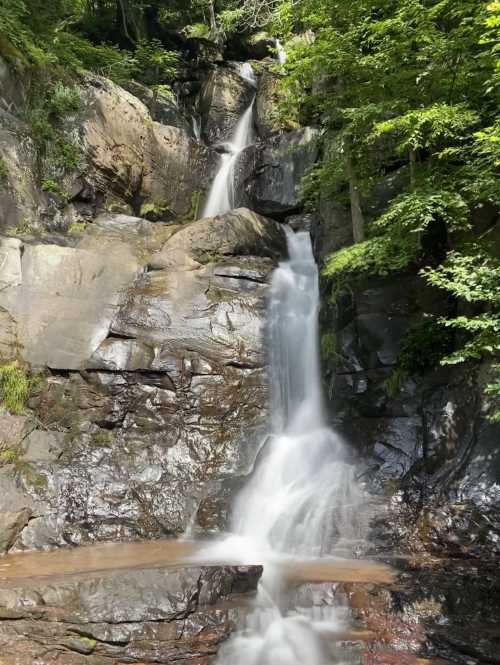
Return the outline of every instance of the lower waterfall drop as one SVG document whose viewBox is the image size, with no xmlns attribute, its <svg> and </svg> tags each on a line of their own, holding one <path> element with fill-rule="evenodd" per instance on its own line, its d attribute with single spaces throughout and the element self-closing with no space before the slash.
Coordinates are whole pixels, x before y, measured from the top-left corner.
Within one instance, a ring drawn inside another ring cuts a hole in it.
<svg viewBox="0 0 500 665">
<path fill-rule="evenodd" d="M 335 649 L 335 637 L 341 629 L 338 610 L 331 607 L 301 607 L 285 588 L 286 563 L 328 556 L 351 556 L 363 538 L 363 525 L 359 515 L 362 493 L 355 480 L 354 467 L 348 463 L 342 440 L 326 425 L 322 407 L 318 339 L 319 288 L 317 267 L 314 259 L 309 233 L 287 230 L 289 260 L 280 264 L 273 274 L 269 313 L 270 372 L 272 421 L 270 436 L 256 463 L 251 479 L 237 499 L 232 526 L 233 536 L 217 547 L 220 552 L 247 563 L 264 563 L 264 570 L 255 607 L 240 630 L 221 648 L 217 665 L 327 665 L 346 661 Z"/>
</svg>

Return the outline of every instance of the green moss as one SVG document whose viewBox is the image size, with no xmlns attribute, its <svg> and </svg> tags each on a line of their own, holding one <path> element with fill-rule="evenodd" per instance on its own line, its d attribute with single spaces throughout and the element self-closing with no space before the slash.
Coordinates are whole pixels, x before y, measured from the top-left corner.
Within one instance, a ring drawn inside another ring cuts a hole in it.
<svg viewBox="0 0 500 665">
<path fill-rule="evenodd" d="M 77 236 L 83 234 L 86 229 L 87 225 L 85 222 L 74 222 L 69 225 L 68 230 L 69 234 Z"/>
<path fill-rule="evenodd" d="M 207 24 L 203 23 L 196 23 L 191 25 L 186 26 L 185 31 L 190 38 L 210 38 L 210 28 Z"/>
<path fill-rule="evenodd" d="M 31 220 L 27 218 L 23 218 L 20 222 L 17 227 L 10 227 L 8 230 L 9 233 L 15 235 L 29 235 L 34 234 L 35 228 Z"/>
<path fill-rule="evenodd" d="M 16 361 L 0 367 L 0 392 L 1 402 L 4 407 L 12 413 L 19 414 L 24 412 L 30 389 L 30 381 L 25 370 L 22 369 Z"/>
<path fill-rule="evenodd" d="M 113 435 L 109 430 L 101 429 L 95 433 L 92 437 L 90 441 L 90 446 L 97 448 L 104 447 L 108 447 L 112 444 L 113 440 Z"/>
<path fill-rule="evenodd" d="M 61 198 L 66 201 L 68 201 L 69 197 L 68 193 L 63 190 L 58 183 L 54 180 L 49 178 L 42 179 L 41 188 L 45 191 L 51 193 Z"/>
<path fill-rule="evenodd" d="M 4 159 L 0 155 L 0 187 L 6 184 L 8 176 L 9 171 L 6 163 Z"/>
<path fill-rule="evenodd" d="M 18 458 L 20 454 L 20 450 L 17 448 L 6 448 L 0 452 L 0 465 L 5 464 L 11 464 L 15 462 Z"/>
<path fill-rule="evenodd" d="M 168 205 L 169 204 L 156 204 L 152 202 L 146 202 L 141 205 L 139 216 L 150 221 L 159 221 L 164 218 L 173 214 Z"/>
<path fill-rule="evenodd" d="M 331 332 L 322 334 L 320 342 L 321 356 L 326 361 L 334 359 L 336 356 L 336 338 L 335 333 Z"/>
<path fill-rule="evenodd" d="M 384 382 L 384 387 L 387 394 L 390 399 L 394 399 L 399 392 L 403 384 L 408 377 L 407 371 L 397 366 L 391 373 Z"/>
<path fill-rule="evenodd" d="M 87 637 L 80 637 L 79 640 L 83 648 L 83 651 L 87 654 L 89 654 L 93 652 L 97 644 L 97 640 Z"/>
</svg>

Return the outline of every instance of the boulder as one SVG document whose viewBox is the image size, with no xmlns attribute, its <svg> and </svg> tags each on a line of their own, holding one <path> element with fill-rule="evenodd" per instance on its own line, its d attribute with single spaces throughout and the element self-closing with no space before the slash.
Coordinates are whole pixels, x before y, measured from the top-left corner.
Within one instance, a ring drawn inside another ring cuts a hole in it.
<svg viewBox="0 0 500 665">
<path fill-rule="evenodd" d="M 92 189 L 107 195 L 109 190 L 121 200 L 132 205 L 135 211 L 143 216 L 152 212 L 156 219 L 189 221 L 196 218 L 198 207 L 212 180 L 217 164 L 217 156 L 191 138 L 187 129 L 163 125 L 153 120 L 148 109 L 139 99 L 107 80 L 96 77 L 89 77 L 85 91 L 87 111 L 81 129 L 82 141 L 89 164 L 85 176 Z"/>
<path fill-rule="evenodd" d="M 202 134 L 209 145 L 230 141 L 240 118 L 249 105 L 255 93 L 255 88 L 245 79 L 241 76 L 236 68 L 230 67 L 218 67 L 210 73 L 203 86 L 200 97 L 200 111 L 202 119 Z"/>
<path fill-rule="evenodd" d="M 108 572 L 65 575 L 52 575 L 45 578 L 20 579 L 12 578 L 0 584 L 0 648 L 5 665 L 51 665 L 59 660 L 69 665 L 91 665 L 153 662 L 166 664 L 176 661 L 194 665 L 209 662 L 217 652 L 218 647 L 234 628 L 237 616 L 242 613 L 237 604 L 238 594 L 255 592 L 262 567 L 201 566 L 194 564 L 185 567 L 165 564 L 149 568 L 142 566 Z M 43 567 L 44 561 L 33 560 L 33 568 Z"/>
<path fill-rule="evenodd" d="M 3 246 L 11 266 L 17 266 L 17 277 L 0 292 L 0 306 L 4 308 L 16 323 L 18 339 L 24 360 L 36 367 L 48 366 L 57 369 L 78 369 L 108 334 L 109 327 L 119 304 L 123 288 L 133 281 L 139 270 L 139 263 L 123 243 L 105 252 L 51 245 L 19 245 L 5 240 Z"/>
<path fill-rule="evenodd" d="M 254 108 L 255 122 L 258 134 L 261 139 L 266 140 L 273 134 L 283 129 L 283 126 L 278 117 L 279 90 L 280 76 L 266 69 L 265 68 L 260 77 L 258 89 Z"/>
<path fill-rule="evenodd" d="M 317 138 L 319 134 L 317 130 L 308 127 L 303 129 L 271 137 L 268 143 L 248 147 L 242 153 L 235 170 L 235 199 L 238 206 L 244 205 L 261 214 L 281 217 L 293 213 L 300 207 L 302 179 L 314 165 L 318 152 Z"/>
<path fill-rule="evenodd" d="M 136 81 L 127 81 L 123 86 L 126 90 L 139 99 L 147 108 L 153 120 L 161 124 L 178 128 L 189 134 L 191 133 L 192 129 L 176 102 L 174 97 L 167 94 L 160 90 L 155 92 L 150 88 Z"/>
<path fill-rule="evenodd" d="M 243 47 L 246 51 L 248 59 L 262 60 L 268 57 L 273 57 L 276 46 L 276 40 L 270 35 L 264 31 L 260 31 L 260 32 L 250 35 L 243 40 Z"/>
</svg>

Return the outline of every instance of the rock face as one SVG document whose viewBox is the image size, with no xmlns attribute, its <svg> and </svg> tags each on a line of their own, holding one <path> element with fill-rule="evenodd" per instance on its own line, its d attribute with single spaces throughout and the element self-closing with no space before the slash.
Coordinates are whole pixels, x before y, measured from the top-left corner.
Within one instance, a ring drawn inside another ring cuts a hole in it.
<svg viewBox="0 0 500 665">
<path fill-rule="evenodd" d="M 221 601 L 234 600 L 236 594 L 255 591 L 262 568 L 199 567 L 194 566 L 185 568 L 134 569 L 121 572 L 80 575 L 67 577 L 9 581 L 0 587 L 0 647 L 5 665 L 30 665 L 35 662 L 41 665 L 63 662 L 67 665 L 116 665 L 120 663 L 170 663 L 175 661 L 205 665 L 211 661 L 219 646 L 234 626 L 238 611 L 223 606 Z"/>
<path fill-rule="evenodd" d="M 274 133 L 278 131 L 282 128 L 277 115 L 277 107 L 279 100 L 279 93 L 278 89 L 279 81 L 279 76 L 265 69 L 260 77 L 258 89 L 255 102 L 255 123 L 258 134 L 261 139 L 267 139 Z"/>
<path fill-rule="evenodd" d="M 30 548 L 83 541 L 183 533 L 188 527 L 204 531 L 223 528 L 227 513 L 229 496 L 237 478 L 245 476 L 260 444 L 266 413 L 265 355 L 262 341 L 267 277 L 285 246 L 280 226 L 246 210 L 237 210 L 223 217 L 203 220 L 185 227 L 174 227 L 123 216 L 105 215 L 95 221 L 74 247 L 28 244 L 8 238 L 3 243 L 6 285 L 1 292 L 1 305 L 13 321 L 23 359 L 35 367 L 51 368 L 33 391 L 30 403 L 38 419 L 20 447 L 6 429 L 14 424 L 5 422 L 5 435 L 14 454 L 7 469 L 22 497 L 14 516 L 5 516 L 4 542 Z"/>
<path fill-rule="evenodd" d="M 91 86 L 87 88 L 87 110 L 81 130 L 84 149 L 92 166 L 86 178 L 91 188 L 103 193 L 110 190 L 118 200 L 130 206 L 138 215 L 153 210 L 159 219 L 189 221 L 196 219 L 197 211 L 210 184 L 216 167 L 217 156 L 192 139 L 185 129 L 163 125 L 152 120 L 149 110 L 140 100 L 105 79 L 91 78 Z"/>
<path fill-rule="evenodd" d="M 197 218 L 218 163 L 218 155 L 192 138 L 192 130 L 174 103 L 160 94 L 156 97 L 149 89 L 134 83 L 128 85 L 136 96 L 108 80 L 97 76 L 87 75 L 79 86 L 82 110 L 65 122 L 64 134 L 80 152 L 80 167 L 70 173 L 54 172 L 49 181 L 57 181 L 58 191 L 52 194 L 42 191 L 36 147 L 29 137 L 30 127 L 23 122 L 23 100 L 15 99 L 5 103 L 8 110 L 0 109 L 0 144 L 2 148 L 2 167 L 0 171 L 0 228 L 26 234 L 36 230 L 64 231 L 74 222 L 89 222 L 100 212 L 107 211 L 135 213 L 154 220 L 188 222 Z"/>
<path fill-rule="evenodd" d="M 389 512 L 376 523 L 374 537 L 390 548 L 399 547 L 449 556 L 490 556 L 500 551 L 500 543 L 495 525 L 500 518 L 498 425 L 487 420 L 492 407 L 483 392 L 489 369 L 474 367 L 440 368 L 411 376 L 397 375 L 397 367 L 401 340 L 410 327 L 422 320 L 422 311 L 443 315 L 451 304 L 427 287 L 415 275 L 407 274 L 394 279 L 373 279 L 368 283 L 352 285 L 349 292 L 340 292 L 335 315 L 323 313 L 323 335 L 325 340 L 333 340 L 335 348 L 324 359 L 327 366 L 332 415 L 336 424 L 366 460 L 364 476 L 372 490 L 387 497 Z"/>
<path fill-rule="evenodd" d="M 314 164 L 317 156 L 317 131 L 311 128 L 304 129 L 271 137 L 267 143 L 249 147 L 244 150 L 237 165 L 235 179 L 235 197 L 238 204 L 246 206 L 262 214 L 281 217 L 296 211 L 300 206 L 300 188 L 302 179 Z"/>
<path fill-rule="evenodd" d="M 0 190 L 0 230 L 11 229 L 21 229 L 29 227 L 31 220 L 38 217 L 45 209 L 47 202 L 45 194 L 38 189 L 35 179 L 36 165 L 36 158 L 33 143 L 27 135 L 23 123 L 11 112 L 0 109 L 0 143 L 1 147 Z M 7 108 L 15 110 L 14 101 Z"/>
</svg>

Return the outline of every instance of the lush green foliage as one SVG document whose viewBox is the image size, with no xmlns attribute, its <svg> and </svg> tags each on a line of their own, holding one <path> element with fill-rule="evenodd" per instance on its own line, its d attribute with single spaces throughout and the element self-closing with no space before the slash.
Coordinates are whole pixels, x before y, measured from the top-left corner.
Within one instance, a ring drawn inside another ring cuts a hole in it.
<svg viewBox="0 0 500 665">
<path fill-rule="evenodd" d="M 24 411 L 30 388 L 30 382 L 25 372 L 15 361 L 6 365 L 0 366 L 0 399 L 1 403 L 5 408 L 13 413 L 18 414 Z"/>
<path fill-rule="evenodd" d="M 377 270 L 399 269 L 401 262 L 393 260 L 394 236 L 417 233 L 426 257 L 425 232 L 436 220 L 445 225 L 448 236 L 465 224 L 473 206 L 483 201 L 500 202 L 498 167 L 499 156 L 498 111 L 498 28 L 499 4 L 469 0 L 459 3 L 448 0 L 391 0 L 387 2 L 365 0 L 355 3 L 339 0 L 298 0 L 290 30 L 309 29 L 314 35 L 313 43 L 295 40 L 290 48 L 283 93 L 282 112 L 289 117 L 298 117 L 319 122 L 325 127 L 325 154 L 322 166 L 316 170 L 307 190 L 308 198 L 325 197 L 347 200 L 347 188 L 358 190 L 366 200 L 388 173 L 398 172 L 408 191 L 394 200 L 378 221 L 369 218 L 366 235 L 374 237 L 390 235 L 386 242 L 379 240 L 366 243 L 367 258 Z M 347 254 L 342 255 L 342 263 L 351 273 L 367 271 L 358 251 L 352 251 L 350 268 Z M 411 251 L 406 252 L 407 264 L 416 260 L 415 242 L 400 238 L 396 244 L 411 245 Z M 386 260 L 380 255 L 387 248 Z"/>
<path fill-rule="evenodd" d="M 452 252 L 445 263 L 435 268 L 425 268 L 423 273 L 429 283 L 450 293 L 457 298 L 473 306 L 480 306 L 476 311 L 461 314 L 453 318 L 443 320 L 443 326 L 466 334 L 467 339 L 460 349 L 446 357 L 445 362 L 450 364 L 480 358 L 486 355 L 494 356 L 500 352 L 500 263 L 479 251 L 468 255 L 457 252 Z"/>
<path fill-rule="evenodd" d="M 425 371 L 444 358 L 447 364 L 488 357 L 494 362 L 500 355 L 500 280 L 498 243 L 488 242 L 488 229 L 473 224 L 475 210 L 500 208 L 500 3 L 474 0 L 360 0 L 354 3 L 343 0 L 296 0 L 290 13 L 282 2 L 284 31 L 291 35 L 311 31 L 309 40 L 290 39 L 280 112 L 287 118 L 317 123 L 323 127 L 323 160 L 305 180 L 304 198 L 311 207 L 330 200 L 351 205 L 354 229 L 356 204 L 360 202 L 364 231 L 357 244 L 339 250 L 326 259 L 322 275 L 333 283 L 334 292 L 343 282 L 406 270 L 421 270 L 430 285 L 448 292 L 457 302 L 457 317 L 427 320 L 409 332 L 403 341 L 397 370 L 389 379 L 388 389 L 394 392 L 407 374 Z M 491 395 L 500 392 L 500 384 L 494 383 L 487 389 Z M 396 184 L 390 189 L 387 185 L 389 175 Z"/>
</svg>

